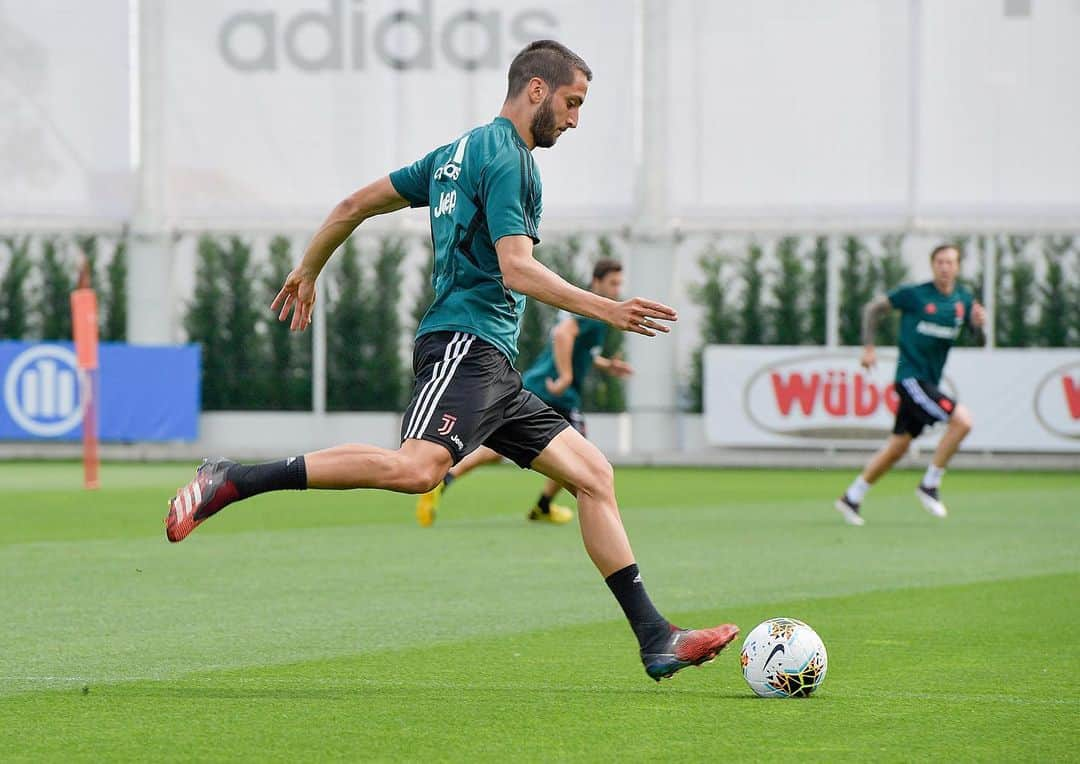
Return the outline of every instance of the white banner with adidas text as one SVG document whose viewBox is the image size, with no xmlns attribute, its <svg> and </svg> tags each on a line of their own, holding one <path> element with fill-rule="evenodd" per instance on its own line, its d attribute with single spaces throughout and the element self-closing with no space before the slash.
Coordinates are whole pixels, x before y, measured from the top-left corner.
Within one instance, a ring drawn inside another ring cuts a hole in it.
<svg viewBox="0 0 1080 764">
<path fill-rule="evenodd" d="M 891 431 L 898 400 L 892 382 L 897 357 L 895 348 L 878 348 L 878 367 L 868 373 L 859 366 L 861 348 L 708 346 L 705 353 L 705 424 L 709 443 L 725 446 L 862 446 L 879 444 Z M 975 428 L 964 443 L 963 449 L 1027 452 L 1080 452 L 1080 350 L 959 349 L 950 352 L 940 387 L 972 410 Z M 920 444 L 931 447 L 940 436 L 941 427 L 925 432 Z"/>
<path fill-rule="evenodd" d="M 558 0 L 301 0 L 190 0 L 165 4 L 165 202 L 170 219 L 204 221 L 279 218 L 318 219 L 345 194 L 420 157 L 497 116 L 507 90 L 507 69 L 515 54 L 532 39 L 557 38 L 585 56 L 596 76 L 578 129 L 561 138 L 553 150 L 535 152 L 544 180 L 545 213 L 588 216 L 623 215 L 633 208 L 635 184 L 635 12 L 631 4 L 615 13 L 608 4 Z"/>
</svg>

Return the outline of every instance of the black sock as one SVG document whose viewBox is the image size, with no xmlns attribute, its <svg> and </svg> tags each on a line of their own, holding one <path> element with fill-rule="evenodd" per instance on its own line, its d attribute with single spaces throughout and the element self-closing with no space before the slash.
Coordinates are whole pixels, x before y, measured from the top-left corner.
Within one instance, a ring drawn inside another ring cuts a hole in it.
<svg viewBox="0 0 1080 764">
<path fill-rule="evenodd" d="M 637 565 L 633 563 L 608 576 L 605 580 L 624 612 L 638 640 L 642 652 L 657 652 L 663 645 L 671 633 L 671 625 L 656 609 L 649 597 L 642 582 Z"/>
<path fill-rule="evenodd" d="M 451 473 L 447 473 L 443 480 L 443 486 L 444 490 L 448 489 L 452 483 L 456 479 Z"/>
<path fill-rule="evenodd" d="M 537 505 L 542 513 L 550 513 L 550 506 L 551 498 L 545 495 L 541 495 L 537 503 Z"/>
<path fill-rule="evenodd" d="M 226 476 L 236 486 L 241 499 L 269 491 L 284 490 L 302 490 L 307 488 L 306 464 L 303 455 L 282 460 L 252 465 L 235 464 L 228 469 Z"/>
</svg>

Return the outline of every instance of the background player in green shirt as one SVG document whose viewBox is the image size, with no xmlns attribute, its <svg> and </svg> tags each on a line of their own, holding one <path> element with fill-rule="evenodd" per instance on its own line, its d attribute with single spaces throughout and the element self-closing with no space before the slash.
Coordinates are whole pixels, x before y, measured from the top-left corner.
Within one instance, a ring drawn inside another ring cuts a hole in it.
<svg viewBox="0 0 1080 764">
<path fill-rule="evenodd" d="M 892 436 L 834 505 L 850 525 L 864 525 L 860 504 L 871 486 L 894 465 L 928 424 L 948 423 L 925 475 L 916 490 L 916 495 L 926 510 L 936 517 L 946 517 L 947 511 L 939 496 L 939 487 L 947 465 L 972 427 L 972 418 L 968 409 L 943 393 L 938 387 L 949 350 L 965 327 L 974 332 L 981 343 L 986 310 L 958 283 L 960 252 L 954 245 L 940 245 L 930 255 L 933 280 L 922 284 L 902 286 L 868 304 L 864 309 L 862 330 L 864 346 L 862 366 L 869 370 L 876 364 L 874 340 L 879 320 L 895 308 L 901 311 L 901 319 L 895 387 L 899 400 Z"/>
<path fill-rule="evenodd" d="M 619 302 L 571 285 L 533 257 L 543 205 L 540 178 L 531 153 L 535 147 L 552 147 L 563 132 L 576 127 L 593 73 L 581 58 L 556 41 L 540 40 L 525 47 L 509 66 L 507 95 L 498 117 L 345 198 L 331 211 L 270 307 L 299 332 L 311 325 L 317 278 L 331 255 L 366 219 L 410 206 L 427 207 L 434 251 L 433 302 L 420 324 L 414 346 L 414 392 L 402 422 L 400 447 L 392 450 L 356 442 L 262 464 L 246 465 L 223 459 L 205 459 L 193 479 L 170 500 L 165 522 L 167 539 L 177 543 L 228 504 L 275 490 L 377 488 L 415 494 L 431 491 L 460 459 L 482 444 L 564 485 L 577 495 L 581 533 L 587 552 L 622 608 L 638 641 L 640 658 L 648 675 L 658 681 L 684 668 L 710 661 L 739 634 L 734 624 L 695 630 L 678 629 L 657 612 L 646 591 L 618 510 L 612 469 L 602 453 L 537 396 L 523 389 L 520 375 L 512 366 L 526 296 L 648 337 L 667 331 L 677 312 L 661 303 L 637 297 Z"/>
<path fill-rule="evenodd" d="M 585 378 L 593 367 L 617 377 L 628 377 L 633 371 L 629 364 L 617 357 L 607 358 L 600 355 L 608 333 L 608 324 L 594 319 L 562 312 L 551 334 L 551 339 L 535 362 L 523 375 L 524 388 L 546 402 L 576 430 L 586 437 L 586 424 L 581 409 Z M 437 487 L 418 498 L 416 513 L 419 524 L 424 527 L 432 526 L 443 493 L 452 483 L 477 467 L 501 461 L 502 457 L 492 449 L 482 446 L 456 464 Z M 529 520 L 564 524 L 573 519 L 573 513 L 569 508 L 550 503 L 563 487 L 549 477 L 536 504 L 526 515 Z M 595 264 L 589 290 L 613 300 L 620 299 L 623 281 L 622 264 L 606 257 Z"/>
</svg>

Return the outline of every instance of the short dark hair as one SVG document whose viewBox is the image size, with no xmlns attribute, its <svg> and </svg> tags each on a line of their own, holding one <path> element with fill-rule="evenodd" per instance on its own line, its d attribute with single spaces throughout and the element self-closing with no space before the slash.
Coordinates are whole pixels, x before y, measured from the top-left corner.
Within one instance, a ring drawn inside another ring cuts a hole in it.
<svg viewBox="0 0 1080 764">
<path fill-rule="evenodd" d="M 622 265 L 619 261 L 609 258 L 603 258 L 596 262 L 593 271 L 593 281 L 599 281 L 606 277 L 609 273 L 616 272 L 620 272 L 624 269 Z"/>
<path fill-rule="evenodd" d="M 592 81 L 592 71 L 582 58 L 560 43 L 553 40 L 538 40 L 529 44 L 516 55 L 509 67 L 507 100 L 519 94 L 533 77 L 538 77 L 547 83 L 553 91 L 574 81 L 575 71 L 581 71 L 588 81 Z"/>
<path fill-rule="evenodd" d="M 958 260 L 961 260 L 963 256 L 963 252 L 958 244 L 950 243 L 943 243 L 935 247 L 930 254 L 930 262 L 933 262 L 938 253 L 948 250 L 955 250 L 958 255 Z"/>
</svg>

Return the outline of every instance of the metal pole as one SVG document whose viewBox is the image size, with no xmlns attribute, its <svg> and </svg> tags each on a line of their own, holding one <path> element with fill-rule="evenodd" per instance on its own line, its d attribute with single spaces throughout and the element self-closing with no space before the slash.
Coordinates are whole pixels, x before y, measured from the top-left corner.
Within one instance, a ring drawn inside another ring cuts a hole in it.
<svg viewBox="0 0 1080 764">
<path fill-rule="evenodd" d="M 648 228 L 655 232 L 667 223 L 668 135 L 667 127 L 668 51 L 668 9 L 666 3 L 659 0 L 645 0 L 643 9 L 642 46 L 642 97 L 641 101 L 642 147 L 639 182 L 639 200 L 641 216 Z"/>
<path fill-rule="evenodd" d="M 327 393 L 327 325 L 326 304 L 327 296 L 323 278 L 316 282 L 317 295 L 315 303 L 312 324 L 312 410 L 315 415 L 322 415 L 326 413 Z M 300 245 L 298 252 L 303 252 L 307 242 L 299 237 Z"/>
<path fill-rule="evenodd" d="M 835 348 L 839 346 L 839 281 L 840 261 L 837 249 L 832 240 L 828 240 L 827 249 L 827 281 L 826 304 L 826 347 Z"/>
<path fill-rule="evenodd" d="M 668 214 L 668 34 L 668 6 L 660 0 L 645 0 L 641 8 L 643 24 L 640 29 L 641 67 L 635 74 L 641 81 L 641 157 L 638 167 L 638 224 L 633 231 L 628 264 L 628 293 L 669 303 L 673 285 L 674 240 L 670 233 Z M 678 376 L 675 336 L 665 335 L 649 338 L 635 334 L 627 334 L 627 353 L 637 372 L 627 381 L 632 446 L 634 451 L 666 451 L 677 447 L 677 396 Z M 673 331 L 694 331 L 676 324 Z"/>
<path fill-rule="evenodd" d="M 131 235 L 128 277 L 127 340 L 134 344 L 166 344 L 174 342 L 172 321 L 171 260 L 172 243 L 164 229 L 164 130 L 165 76 L 163 47 L 165 12 L 162 0 L 137 0 L 132 7 L 131 22 L 137 25 L 137 51 L 129 65 L 136 67 L 137 88 L 131 97 L 138 99 L 136 118 L 137 144 L 133 141 L 132 150 L 137 152 L 137 195 Z"/>
<path fill-rule="evenodd" d="M 997 267 L 996 244 L 991 238 L 983 239 L 983 245 L 980 250 L 983 258 L 983 293 L 987 315 L 987 319 L 984 329 L 986 336 L 985 348 L 990 351 L 996 347 L 995 326 L 996 300 L 996 291 L 995 287 L 997 279 L 996 274 Z"/>
<path fill-rule="evenodd" d="M 921 0 L 910 0 L 909 9 L 909 43 L 908 54 L 909 58 L 908 117 L 908 183 L 907 190 L 908 226 L 912 229 L 916 229 L 919 212 L 920 157 L 921 149 L 920 135 L 921 121 L 922 7 Z"/>
</svg>

